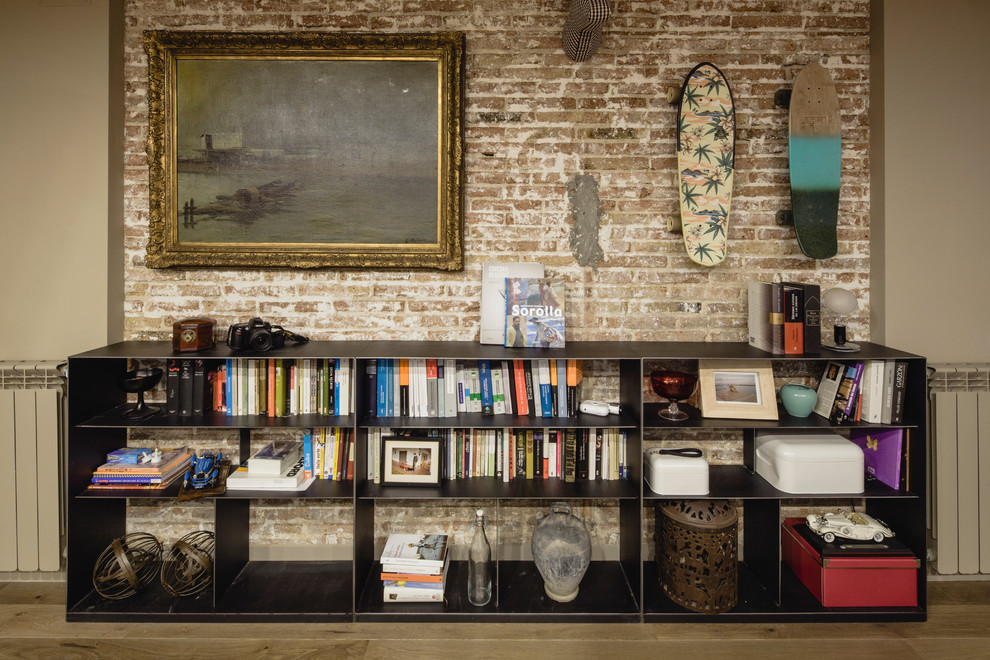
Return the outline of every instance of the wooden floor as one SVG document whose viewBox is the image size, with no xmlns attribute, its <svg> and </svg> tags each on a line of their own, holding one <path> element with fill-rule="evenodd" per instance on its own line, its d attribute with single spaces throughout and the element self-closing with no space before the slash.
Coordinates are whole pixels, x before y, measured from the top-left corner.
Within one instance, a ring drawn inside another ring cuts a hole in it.
<svg viewBox="0 0 990 660">
<path fill-rule="evenodd" d="M 200 658 L 367 658 L 395 660 L 410 658 L 535 658 L 550 660 L 558 658 L 691 659 L 841 658 L 903 660 L 914 658 L 990 658 L 990 582 L 930 582 L 927 623 L 849 624 L 397 624 L 128 624 L 66 623 L 62 583 L 0 583 L 0 658 L 174 658 L 184 660 Z"/>
</svg>

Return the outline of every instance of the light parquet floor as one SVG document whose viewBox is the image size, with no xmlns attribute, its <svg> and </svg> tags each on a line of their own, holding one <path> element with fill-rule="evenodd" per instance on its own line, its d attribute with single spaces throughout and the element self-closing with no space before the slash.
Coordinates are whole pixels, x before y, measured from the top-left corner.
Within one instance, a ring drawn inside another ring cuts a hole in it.
<svg viewBox="0 0 990 660">
<path fill-rule="evenodd" d="M 160 623 L 144 624 L 70 623 L 65 622 L 63 584 L 32 582 L 0 583 L 0 658 L 173 658 L 177 659 L 344 658 L 395 660 L 434 658 L 574 660 L 581 658 L 620 658 L 626 660 L 696 659 L 839 658 L 902 660 L 918 658 L 990 658 L 990 582 L 930 582 L 928 620 L 922 623 L 706 624 L 217 624 Z"/>
</svg>

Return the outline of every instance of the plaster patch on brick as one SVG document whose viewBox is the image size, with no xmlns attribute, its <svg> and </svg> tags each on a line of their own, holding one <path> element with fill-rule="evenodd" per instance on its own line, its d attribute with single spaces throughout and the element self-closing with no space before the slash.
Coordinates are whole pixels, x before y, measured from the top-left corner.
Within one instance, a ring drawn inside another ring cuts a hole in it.
<svg viewBox="0 0 990 660">
<path fill-rule="evenodd" d="M 599 243 L 599 235 L 603 208 L 598 193 L 598 183 L 592 175 L 580 174 L 566 184 L 573 223 L 569 238 L 569 246 L 580 266 L 590 266 L 597 271 L 598 262 L 604 259 L 604 253 Z"/>
</svg>

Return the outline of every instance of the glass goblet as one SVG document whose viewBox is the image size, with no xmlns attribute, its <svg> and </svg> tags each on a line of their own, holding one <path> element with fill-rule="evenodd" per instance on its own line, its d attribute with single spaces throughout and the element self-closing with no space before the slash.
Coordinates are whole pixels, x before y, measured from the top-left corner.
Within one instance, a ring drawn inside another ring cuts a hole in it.
<svg viewBox="0 0 990 660">
<path fill-rule="evenodd" d="M 665 398 L 669 401 L 669 406 L 659 412 L 659 417 L 673 421 L 682 421 L 688 419 L 688 414 L 678 408 L 678 403 L 688 398 L 694 393 L 698 376 L 684 372 L 669 370 L 655 370 L 650 373 L 651 386 L 654 392 L 658 395 Z"/>
</svg>

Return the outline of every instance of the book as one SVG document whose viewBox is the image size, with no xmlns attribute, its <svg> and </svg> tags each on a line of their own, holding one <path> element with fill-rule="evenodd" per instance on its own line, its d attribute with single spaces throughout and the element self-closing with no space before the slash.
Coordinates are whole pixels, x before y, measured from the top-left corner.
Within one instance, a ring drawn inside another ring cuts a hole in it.
<svg viewBox="0 0 990 660">
<path fill-rule="evenodd" d="M 883 388 L 883 401 L 881 413 L 881 423 L 890 425 L 892 416 L 893 406 L 894 378 L 895 364 L 895 360 L 887 360 L 884 365 Z"/>
<path fill-rule="evenodd" d="M 844 365 L 842 375 L 828 419 L 834 423 L 840 423 L 848 421 L 850 413 L 854 410 L 854 406 L 858 380 L 861 376 L 862 362 L 854 365 Z"/>
<path fill-rule="evenodd" d="M 505 347 L 561 348 L 565 346 L 564 285 L 563 281 L 546 278 L 530 278 L 510 277 L 505 280 Z"/>
<path fill-rule="evenodd" d="M 804 313 L 803 288 L 783 284 L 784 292 L 784 354 L 802 354 L 804 350 L 804 323 L 803 319 Z"/>
<path fill-rule="evenodd" d="M 295 464 L 303 454 L 303 441 L 288 441 L 286 442 L 270 443 L 250 457 L 247 461 L 248 470 L 255 475 L 280 475 L 288 468 Z"/>
<path fill-rule="evenodd" d="M 124 465 L 128 464 L 135 465 L 142 462 L 141 459 L 146 456 L 150 456 L 155 448 L 125 447 L 109 452 L 106 456 L 107 463 L 119 464 Z"/>
<path fill-rule="evenodd" d="M 772 350 L 774 354 L 785 354 L 784 339 L 785 306 L 784 299 L 784 289 L 782 283 L 772 283 L 771 288 L 770 308 L 771 316 Z"/>
<path fill-rule="evenodd" d="M 906 382 L 907 361 L 896 360 L 894 366 L 894 371 L 892 397 L 892 407 L 890 424 L 899 424 L 903 423 L 905 397 L 906 395 Z"/>
<path fill-rule="evenodd" d="M 493 391 L 492 372 L 491 362 L 488 360 L 483 359 L 478 361 L 478 368 L 480 388 L 481 414 L 486 415 L 495 415 L 495 396 Z"/>
<path fill-rule="evenodd" d="M 126 463 L 115 461 L 109 461 L 101 465 L 95 470 L 93 474 L 124 475 L 160 475 L 170 472 L 176 467 L 184 467 L 191 455 L 187 447 L 162 452 L 158 463 Z M 149 452 L 152 450 L 140 449 L 141 452 Z"/>
<path fill-rule="evenodd" d="M 381 554 L 380 561 L 383 572 L 430 573 L 436 573 L 441 571 L 447 559 L 449 546 L 448 541 L 448 536 L 444 534 L 423 534 L 391 533 L 388 538 Z"/>
<path fill-rule="evenodd" d="M 843 375 L 845 371 L 845 365 L 839 362 L 829 361 L 820 379 L 817 391 L 817 403 L 812 411 L 821 416 L 827 418 L 830 416 Z"/>
<path fill-rule="evenodd" d="M 803 353 L 807 355 L 817 355 L 821 353 L 821 293 L 819 285 L 802 283 L 784 282 L 782 286 L 797 288 L 802 291 L 803 313 L 802 317 L 803 327 Z"/>
<path fill-rule="evenodd" d="M 863 449 L 864 457 L 865 472 L 895 490 L 900 490 L 901 480 L 901 471 L 904 446 L 904 429 L 876 429 L 864 430 L 856 429 L 851 432 L 849 439 Z"/>
<path fill-rule="evenodd" d="M 748 286 L 748 343 L 755 348 L 769 353 L 773 353 L 773 334 L 771 324 L 771 309 L 772 283 L 749 281 Z"/>
<path fill-rule="evenodd" d="M 300 455 L 298 460 L 279 475 L 263 474 L 255 474 L 250 471 L 247 465 L 242 465 L 228 475 L 225 487 L 229 490 L 290 490 L 294 491 L 305 490 L 314 481 L 314 477 L 305 478 L 304 458 Z"/>
<path fill-rule="evenodd" d="M 505 301 L 506 279 L 511 277 L 532 278 L 543 278 L 545 273 L 543 264 L 530 262 L 486 262 L 482 264 L 481 317 L 480 344 L 504 345 L 505 335 Z"/>
</svg>

